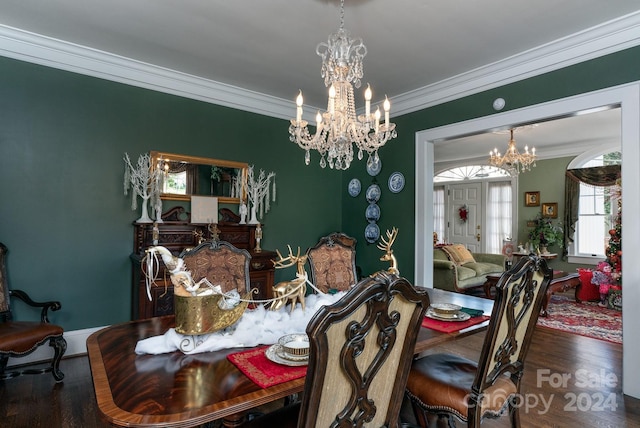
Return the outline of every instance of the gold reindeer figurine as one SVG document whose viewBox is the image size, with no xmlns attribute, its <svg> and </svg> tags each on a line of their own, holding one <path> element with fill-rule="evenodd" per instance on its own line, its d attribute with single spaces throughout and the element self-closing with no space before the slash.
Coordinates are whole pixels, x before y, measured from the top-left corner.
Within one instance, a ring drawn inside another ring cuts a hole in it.
<svg viewBox="0 0 640 428">
<path fill-rule="evenodd" d="M 280 282 L 273 287 L 274 300 L 270 306 L 270 310 L 277 310 L 284 306 L 289 302 L 291 303 L 291 313 L 295 309 L 296 303 L 300 302 L 302 309 L 305 309 L 306 282 L 308 277 L 305 269 L 305 265 L 307 258 L 307 254 L 300 256 L 300 248 L 298 247 L 297 255 L 293 255 L 292 250 L 290 245 L 288 245 L 289 253 L 289 257 L 283 257 L 277 249 L 276 250 L 279 259 L 274 261 L 274 265 L 276 269 L 285 268 L 297 265 L 297 269 L 296 278 L 289 281 Z"/>
<path fill-rule="evenodd" d="M 398 233 L 398 229 L 394 226 L 391 232 L 388 230 L 386 231 L 387 239 L 380 237 L 381 243 L 378 243 L 377 248 L 386 252 L 380 259 L 382 261 L 390 261 L 390 266 L 386 271 L 392 274 L 399 275 L 399 272 L 396 258 L 393 253 L 392 246 L 396 238 Z"/>
</svg>

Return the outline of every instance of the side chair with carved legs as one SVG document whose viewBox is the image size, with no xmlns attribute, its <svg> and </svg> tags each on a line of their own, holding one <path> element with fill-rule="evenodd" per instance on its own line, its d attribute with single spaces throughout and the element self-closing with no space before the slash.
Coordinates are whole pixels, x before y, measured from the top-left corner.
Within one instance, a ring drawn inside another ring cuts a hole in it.
<svg viewBox="0 0 640 428">
<path fill-rule="evenodd" d="M 57 311 L 62 307 L 58 301 L 37 302 L 32 300 L 26 292 L 19 290 L 10 290 L 7 277 L 6 261 L 7 247 L 0 242 L 0 379 L 8 379 L 25 374 L 39 374 L 51 372 L 56 382 L 63 381 L 64 375 L 59 368 L 60 361 L 66 350 L 67 343 L 63 336 L 63 328 L 48 321 L 48 310 Z M 19 358 L 30 354 L 46 342 L 55 350 L 49 366 L 41 369 L 18 369 L 11 371 L 5 371 L 9 358 Z M 40 309 L 40 321 L 15 321 L 11 310 L 10 300 L 13 296 L 29 306 Z"/>
<path fill-rule="evenodd" d="M 416 419 L 423 428 L 428 425 L 427 418 L 430 414 L 448 418 L 450 428 L 455 426 L 454 417 L 466 423 L 468 427 L 479 427 L 483 418 L 498 418 L 508 410 L 512 427 L 520 427 L 518 399 L 521 379 L 525 366 L 525 360 L 547 287 L 552 278 L 552 271 L 547 265 L 545 260 L 532 255 L 523 258 L 511 269 L 502 275 L 496 286 L 496 296 L 490 322 L 478 362 L 450 354 L 433 354 L 414 360 L 407 382 L 406 394 L 412 405 Z"/>
</svg>

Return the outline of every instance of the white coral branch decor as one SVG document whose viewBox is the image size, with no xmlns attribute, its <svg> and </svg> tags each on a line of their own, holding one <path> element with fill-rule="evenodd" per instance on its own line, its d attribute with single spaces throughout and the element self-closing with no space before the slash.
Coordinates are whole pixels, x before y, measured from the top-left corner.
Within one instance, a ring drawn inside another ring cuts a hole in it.
<svg viewBox="0 0 640 428">
<path fill-rule="evenodd" d="M 159 168 L 151 168 L 151 159 L 148 153 L 140 155 L 135 166 L 131 162 L 128 153 L 125 153 L 124 158 L 125 165 L 124 180 L 124 194 L 127 195 L 130 187 L 132 191 L 132 210 L 137 210 L 137 197 L 140 196 L 143 200 L 141 217 L 136 221 L 139 223 L 149 223 L 153 222 L 148 214 L 148 204 L 150 200 L 154 208 L 161 206 L 160 197 L 162 186 L 162 173 Z M 159 218 L 161 213 L 155 214 Z"/>
<path fill-rule="evenodd" d="M 254 172 L 254 165 L 248 167 L 246 187 L 248 199 L 251 205 L 251 216 L 249 224 L 258 224 L 257 214 L 259 213 L 260 220 L 270 209 L 270 201 L 275 201 L 276 192 L 275 173 L 271 172 L 267 174 L 264 170 L 260 170 L 257 177 Z"/>
</svg>

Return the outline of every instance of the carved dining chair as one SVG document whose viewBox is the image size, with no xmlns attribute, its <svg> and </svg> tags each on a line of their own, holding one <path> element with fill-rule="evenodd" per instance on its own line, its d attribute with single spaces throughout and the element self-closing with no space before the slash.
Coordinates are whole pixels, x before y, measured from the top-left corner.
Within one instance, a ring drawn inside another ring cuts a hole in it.
<svg viewBox="0 0 640 428">
<path fill-rule="evenodd" d="M 183 251 L 180 256 L 184 261 L 186 269 L 191 273 L 192 278 L 196 282 L 206 277 L 212 285 L 220 285 L 224 293 L 236 289 L 242 296 L 250 290 L 250 284 L 249 267 L 251 256 L 248 251 L 236 247 L 229 242 L 217 240 L 206 241 L 192 249 Z"/>
<path fill-rule="evenodd" d="M 248 422 L 244 427 L 296 427 L 305 428 L 339 426 L 397 427 L 402 399 L 418 333 L 425 312 L 429 305 L 429 298 L 426 291 L 419 291 L 405 279 L 386 272 L 380 272 L 361 281 L 334 304 L 321 307 L 308 324 L 306 331 L 310 342 L 310 355 L 304 390 L 301 401 L 256 418 Z"/>
<path fill-rule="evenodd" d="M 478 363 L 452 354 L 432 354 L 414 361 L 407 382 L 407 395 L 412 405 L 416 419 L 422 428 L 428 426 L 427 415 L 432 414 L 447 418 L 450 427 L 455 427 L 453 416 L 464 422 L 470 427 L 479 427 L 483 418 L 498 418 L 508 410 L 512 427 L 520 427 L 518 395 L 525 360 L 547 287 L 552 278 L 552 271 L 547 265 L 545 260 L 532 255 L 523 258 L 511 269 L 503 274 L 497 284 L 496 296 L 488 328 Z"/>
<path fill-rule="evenodd" d="M 330 290 L 344 291 L 355 285 L 358 280 L 357 270 L 355 261 L 356 253 L 356 239 L 348 236 L 343 233 L 335 232 L 327 236 L 322 237 L 315 246 L 307 250 L 308 260 L 310 267 L 310 281 L 321 291 L 326 293 Z"/>
<path fill-rule="evenodd" d="M 64 375 L 59 368 L 60 361 L 66 350 L 67 344 L 63 336 L 63 328 L 50 323 L 48 317 L 48 310 L 57 311 L 62 307 L 58 301 L 36 302 L 31 299 L 28 294 L 20 290 L 9 290 L 6 266 L 7 247 L 0 242 L 0 378 L 4 380 L 26 374 L 39 374 L 51 372 L 57 382 L 63 381 Z M 30 354 L 46 342 L 55 350 L 50 366 L 40 369 L 29 369 L 5 371 L 9 358 L 19 358 Z M 15 297 L 32 307 L 40 308 L 40 321 L 18 321 L 13 319 L 10 298 Z"/>
</svg>

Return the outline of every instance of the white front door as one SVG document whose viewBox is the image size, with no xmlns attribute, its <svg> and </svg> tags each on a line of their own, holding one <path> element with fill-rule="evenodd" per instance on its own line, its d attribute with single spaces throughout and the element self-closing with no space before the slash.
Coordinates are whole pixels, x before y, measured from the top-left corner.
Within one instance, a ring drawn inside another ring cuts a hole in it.
<svg viewBox="0 0 640 428">
<path fill-rule="evenodd" d="M 449 186 L 448 209 L 449 242 L 454 243 L 459 243 L 464 245 L 472 252 L 482 252 L 483 245 L 482 244 L 483 234 L 481 229 L 483 212 L 482 193 L 482 183 L 479 182 L 475 183 L 453 184 Z M 460 209 L 465 206 L 467 212 L 466 221 L 461 220 Z"/>
</svg>

